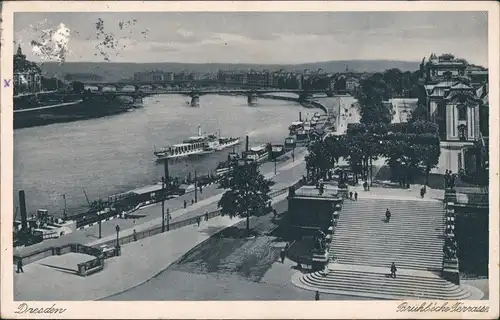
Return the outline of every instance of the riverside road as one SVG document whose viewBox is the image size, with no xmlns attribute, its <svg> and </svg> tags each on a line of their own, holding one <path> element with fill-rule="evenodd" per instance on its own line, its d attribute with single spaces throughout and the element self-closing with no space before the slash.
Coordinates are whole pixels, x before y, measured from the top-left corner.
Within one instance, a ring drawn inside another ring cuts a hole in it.
<svg viewBox="0 0 500 320">
<path fill-rule="evenodd" d="M 115 228 L 117 224 L 121 227 L 121 236 L 132 233 L 134 229 L 138 232 L 152 227 L 161 225 L 161 203 L 157 203 L 153 205 L 134 212 L 134 215 L 145 216 L 137 219 L 116 219 L 101 223 L 101 229 L 102 239 L 98 239 L 98 224 L 94 225 L 86 229 L 72 233 L 56 239 L 50 239 L 28 247 L 15 249 L 15 253 L 23 255 L 42 249 L 54 246 L 59 246 L 70 243 L 93 244 L 104 242 L 108 239 L 115 237 L 116 233 Z M 198 202 L 191 206 L 191 200 L 194 199 L 194 192 L 169 200 L 165 201 L 165 207 L 169 208 L 172 218 L 169 223 L 172 223 L 204 214 L 205 212 L 217 209 L 217 202 L 222 194 L 223 190 L 219 189 L 217 184 L 204 187 L 202 193 L 198 192 Z M 305 165 L 303 161 L 305 153 L 305 148 L 297 148 L 295 151 L 295 162 L 291 157 L 290 153 L 286 154 L 277 165 L 278 171 L 278 175 L 274 176 L 274 163 L 270 162 L 260 165 L 260 171 L 268 178 L 273 178 L 275 184 L 271 189 L 278 190 L 294 183 L 301 178 L 304 173 Z M 185 199 L 188 203 L 188 207 L 183 210 L 183 203 Z"/>
</svg>

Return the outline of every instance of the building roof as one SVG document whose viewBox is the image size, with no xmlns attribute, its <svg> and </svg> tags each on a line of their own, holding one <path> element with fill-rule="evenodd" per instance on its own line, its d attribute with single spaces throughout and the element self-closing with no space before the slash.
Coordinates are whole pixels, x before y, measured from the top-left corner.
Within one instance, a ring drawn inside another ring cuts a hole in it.
<svg viewBox="0 0 500 320">
<path fill-rule="evenodd" d="M 483 105 L 485 105 L 485 106 L 489 104 L 489 94 L 487 93 L 482 99 Z"/>
<path fill-rule="evenodd" d="M 146 186 L 129 191 L 130 193 L 134 193 L 139 195 L 153 192 L 157 192 L 161 190 L 162 189 L 162 185 L 160 184 L 155 184 L 157 185 L 152 185 Z"/>
<path fill-rule="evenodd" d="M 458 90 L 462 89 L 466 89 L 469 90 L 473 88 L 469 86 L 462 83 L 458 83 L 456 84 L 452 86 L 451 85 L 451 89 L 456 89 L 454 90 L 460 89 Z"/>
<path fill-rule="evenodd" d="M 435 85 L 434 88 L 438 87 L 441 88 L 445 88 L 450 87 L 456 84 L 458 82 L 451 80 L 446 80 L 448 81 L 443 81 Z"/>
<path fill-rule="evenodd" d="M 428 85 L 424 85 L 424 87 L 428 93 L 432 92 L 433 88 L 434 90 L 435 85 L 433 84 L 426 84 Z"/>
</svg>

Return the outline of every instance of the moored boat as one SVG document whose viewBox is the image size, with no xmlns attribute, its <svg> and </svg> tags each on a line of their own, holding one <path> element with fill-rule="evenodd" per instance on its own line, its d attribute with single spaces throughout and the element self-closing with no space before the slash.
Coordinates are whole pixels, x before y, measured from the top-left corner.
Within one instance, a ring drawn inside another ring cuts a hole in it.
<svg viewBox="0 0 500 320">
<path fill-rule="evenodd" d="M 232 146 L 237 145 L 240 143 L 240 138 L 238 137 L 219 137 L 219 149 L 217 150 L 223 150 L 221 149 L 227 148 Z"/>
<path fill-rule="evenodd" d="M 274 144 L 271 146 L 271 150 L 272 158 L 274 159 L 284 154 L 285 153 L 285 149 L 284 145 L 278 144 Z"/>
<path fill-rule="evenodd" d="M 269 159 L 269 150 L 268 146 L 264 144 L 265 145 L 261 145 L 254 147 L 250 148 L 249 151 L 245 152 L 245 159 L 258 162 L 261 162 Z"/>
<path fill-rule="evenodd" d="M 178 158 L 188 156 L 198 155 L 211 153 L 220 147 L 219 144 L 219 140 L 214 134 L 205 135 L 201 133 L 201 127 L 198 127 L 198 135 L 191 137 L 183 141 L 183 143 L 175 144 L 171 146 L 155 152 L 153 153 L 160 159 L 165 159 Z"/>
</svg>

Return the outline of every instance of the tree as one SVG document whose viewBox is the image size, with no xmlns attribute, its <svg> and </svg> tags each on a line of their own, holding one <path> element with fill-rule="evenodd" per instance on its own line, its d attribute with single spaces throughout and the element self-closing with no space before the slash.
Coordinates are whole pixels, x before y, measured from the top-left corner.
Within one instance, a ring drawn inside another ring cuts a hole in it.
<svg viewBox="0 0 500 320">
<path fill-rule="evenodd" d="M 344 136 L 327 135 L 324 140 L 327 156 L 331 163 L 331 168 L 334 168 L 336 163 L 338 163 L 340 158 L 347 156 L 347 151 L 345 143 L 346 141 Z"/>
<path fill-rule="evenodd" d="M 428 181 L 428 176 L 430 171 L 438 162 L 440 154 L 440 143 L 437 126 L 434 123 L 426 121 L 417 121 L 408 125 L 405 132 L 399 132 L 386 136 L 383 142 L 383 153 L 387 158 L 387 163 L 391 169 L 394 178 L 408 186 L 417 174 L 424 172 L 426 176 L 426 184 Z"/>
<path fill-rule="evenodd" d="M 84 83 L 77 81 L 75 81 L 71 83 L 71 85 L 73 92 L 77 93 L 81 93 L 84 92 L 85 88 Z"/>
<path fill-rule="evenodd" d="M 312 175 L 314 181 L 318 181 L 321 177 L 326 178 L 327 170 L 332 167 L 330 157 L 330 153 L 328 152 L 326 144 L 322 140 L 318 140 L 311 143 L 308 147 L 308 153 L 305 158 L 306 162 L 306 167 L 308 174 Z"/>
<path fill-rule="evenodd" d="M 250 216 L 255 215 L 260 215 L 264 214 L 266 205 L 271 198 L 269 197 L 270 187 L 275 183 L 267 179 L 259 172 L 257 163 L 251 162 L 244 162 L 234 166 L 232 171 L 219 181 L 219 188 L 228 189 L 221 198 L 218 203 L 218 207 L 221 208 L 221 214 L 223 215 L 246 217 L 246 229 L 248 234 L 250 228 Z"/>
<path fill-rule="evenodd" d="M 361 117 L 360 122 L 366 124 L 381 123 L 386 124 L 390 124 L 392 120 L 392 111 L 390 107 L 383 102 L 390 99 L 392 94 L 392 88 L 385 82 L 383 74 L 377 73 L 370 77 L 361 81 L 359 89 L 356 94 L 359 104 L 359 110 Z"/>
<path fill-rule="evenodd" d="M 335 81 L 334 86 L 334 90 L 337 90 L 342 91 L 346 90 L 346 78 L 344 77 L 340 77 Z"/>
</svg>

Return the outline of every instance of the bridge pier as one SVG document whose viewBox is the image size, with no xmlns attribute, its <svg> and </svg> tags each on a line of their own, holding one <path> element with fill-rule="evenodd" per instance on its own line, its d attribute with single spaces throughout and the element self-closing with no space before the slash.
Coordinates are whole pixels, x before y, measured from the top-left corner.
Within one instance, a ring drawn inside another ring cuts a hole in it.
<svg viewBox="0 0 500 320">
<path fill-rule="evenodd" d="M 256 93 L 252 92 L 248 92 L 250 93 L 247 93 L 247 101 L 248 105 L 255 105 L 256 103 L 257 97 Z"/>
<path fill-rule="evenodd" d="M 136 105 L 142 105 L 143 101 L 143 100 L 142 96 L 134 96 L 133 99 L 133 104 Z"/>
<path fill-rule="evenodd" d="M 311 99 L 312 95 L 305 91 L 300 94 L 298 99 L 300 102 Z"/>
<path fill-rule="evenodd" d="M 191 103 L 190 103 L 192 107 L 198 107 L 199 105 L 199 99 L 200 99 L 199 95 L 195 94 L 196 95 L 191 95 Z"/>
</svg>

